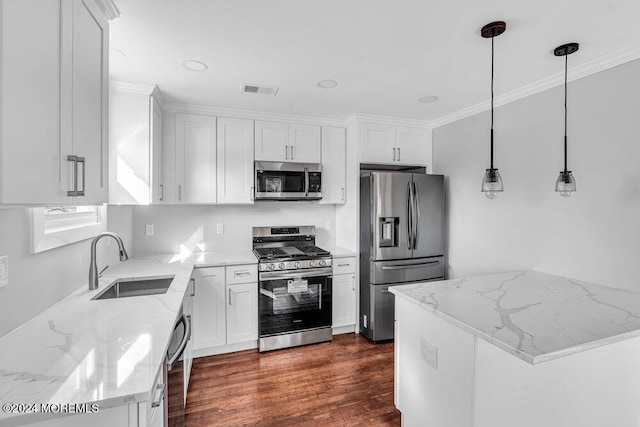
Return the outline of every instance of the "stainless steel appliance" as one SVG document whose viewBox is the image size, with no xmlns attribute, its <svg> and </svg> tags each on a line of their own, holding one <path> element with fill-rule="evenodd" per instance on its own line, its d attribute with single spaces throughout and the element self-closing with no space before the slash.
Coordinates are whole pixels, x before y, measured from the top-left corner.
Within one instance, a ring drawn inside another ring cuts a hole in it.
<svg viewBox="0 0 640 427">
<path fill-rule="evenodd" d="M 390 286 L 420 281 L 439 280 L 444 278 L 444 237 L 443 233 L 444 203 L 443 176 L 435 175 L 389 172 L 369 172 L 361 176 L 360 212 L 361 218 L 360 245 L 360 329 L 362 334 L 374 342 L 392 339 L 394 335 L 394 297 L 388 290 Z"/>
<path fill-rule="evenodd" d="M 273 162 L 255 161 L 255 200 L 318 200 L 322 198 L 321 188 L 322 168 L 321 164 L 309 163 Z"/>
<path fill-rule="evenodd" d="M 253 227 L 253 250 L 259 261 L 259 352 L 332 340 L 332 261 L 331 254 L 315 245 L 315 226 L 300 226 L 298 227 Z"/>
<path fill-rule="evenodd" d="M 180 427 L 184 426 L 185 391 L 184 388 L 184 362 L 182 357 L 191 335 L 191 317 L 183 314 L 175 325 L 167 352 L 166 365 L 165 371 L 167 376 L 166 384 L 167 388 L 166 398 L 164 399 L 165 405 L 165 426 Z"/>
</svg>

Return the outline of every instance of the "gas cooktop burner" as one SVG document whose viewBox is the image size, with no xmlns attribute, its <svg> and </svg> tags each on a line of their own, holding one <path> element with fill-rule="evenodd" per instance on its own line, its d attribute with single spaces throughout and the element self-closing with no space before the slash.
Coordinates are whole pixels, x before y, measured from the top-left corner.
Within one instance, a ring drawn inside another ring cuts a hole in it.
<svg viewBox="0 0 640 427">
<path fill-rule="evenodd" d="M 254 252 L 259 259 L 275 259 L 286 258 L 311 257 L 329 256 L 330 252 L 315 246 L 283 246 L 281 247 L 271 247 L 255 248 Z"/>
</svg>

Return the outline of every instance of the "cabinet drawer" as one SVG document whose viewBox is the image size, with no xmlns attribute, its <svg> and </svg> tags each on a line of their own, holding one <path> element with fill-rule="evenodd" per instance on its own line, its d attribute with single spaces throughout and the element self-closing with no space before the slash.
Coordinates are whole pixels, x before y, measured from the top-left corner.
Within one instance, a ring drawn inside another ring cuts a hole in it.
<svg viewBox="0 0 640 427">
<path fill-rule="evenodd" d="M 227 266 L 226 269 L 226 284 L 233 284 L 248 283 L 257 282 L 258 280 L 257 264 L 253 264 L 249 265 Z"/>
<path fill-rule="evenodd" d="M 356 273 L 356 257 L 350 257 L 348 258 L 337 258 L 333 259 L 333 275 Z"/>
<path fill-rule="evenodd" d="M 197 270 L 199 274 L 203 277 L 216 277 L 221 278 L 225 277 L 225 268 L 223 267 L 207 267 L 203 268 L 198 268 Z"/>
</svg>

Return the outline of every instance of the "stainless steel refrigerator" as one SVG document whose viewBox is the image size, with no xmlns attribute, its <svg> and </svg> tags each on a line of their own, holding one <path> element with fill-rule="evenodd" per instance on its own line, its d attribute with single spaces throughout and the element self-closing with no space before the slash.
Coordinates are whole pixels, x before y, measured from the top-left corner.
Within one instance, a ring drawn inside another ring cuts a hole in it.
<svg viewBox="0 0 640 427">
<path fill-rule="evenodd" d="M 390 172 L 369 172 L 361 176 L 360 187 L 360 332 L 374 342 L 388 340 L 394 338 L 394 296 L 388 290 L 389 286 L 418 282 L 444 279 L 444 176 L 436 175 Z"/>
</svg>

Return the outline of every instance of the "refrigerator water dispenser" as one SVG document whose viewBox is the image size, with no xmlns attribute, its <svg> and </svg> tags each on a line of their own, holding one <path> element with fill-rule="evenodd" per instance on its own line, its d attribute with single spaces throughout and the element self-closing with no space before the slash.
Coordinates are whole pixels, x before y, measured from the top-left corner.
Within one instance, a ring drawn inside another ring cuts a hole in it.
<svg viewBox="0 0 640 427">
<path fill-rule="evenodd" d="M 398 247 L 398 239 L 399 217 L 379 217 L 380 227 L 380 236 L 381 236 L 379 244 L 380 247 Z"/>
</svg>

